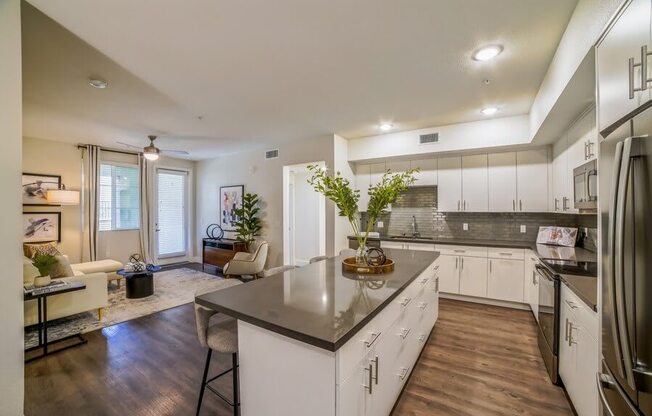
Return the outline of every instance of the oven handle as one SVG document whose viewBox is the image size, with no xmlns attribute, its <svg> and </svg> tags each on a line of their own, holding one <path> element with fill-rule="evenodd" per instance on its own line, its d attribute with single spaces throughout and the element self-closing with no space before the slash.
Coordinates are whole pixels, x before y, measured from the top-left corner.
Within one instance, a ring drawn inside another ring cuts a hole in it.
<svg viewBox="0 0 652 416">
<path fill-rule="evenodd" d="M 539 276 L 545 277 L 548 280 L 554 282 L 554 279 L 551 273 L 543 266 L 539 264 L 535 264 L 535 270 Z"/>
</svg>

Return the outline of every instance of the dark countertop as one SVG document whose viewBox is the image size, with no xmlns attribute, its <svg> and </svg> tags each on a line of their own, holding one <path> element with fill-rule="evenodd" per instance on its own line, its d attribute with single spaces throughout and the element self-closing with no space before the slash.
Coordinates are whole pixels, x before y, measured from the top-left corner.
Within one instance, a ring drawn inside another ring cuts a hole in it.
<svg viewBox="0 0 652 416">
<path fill-rule="evenodd" d="M 375 278 L 380 280 L 357 280 L 355 274 L 343 274 L 341 267 L 341 257 L 332 258 L 251 282 L 198 296 L 196 302 L 208 308 L 222 312 L 240 320 L 330 351 L 336 351 L 362 328 L 433 262 L 437 259 L 439 253 L 431 252 L 388 249 L 384 251 L 396 262 L 395 271 Z"/>
<path fill-rule="evenodd" d="M 369 240 L 382 241 L 410 242 L 428 244 L 441 244 L 494 247 L 503 248 L 511 248 L 530 249 L 542 260 L 565 260 L 585 262 L 597 262 L 597 254 L 580 247 L 565 247 L 541 244 L 537 244 L 533 242 L 494 240 L 466 239 L 434 238 L 420 238 L 416 239 L 408 237 L 404 238 L 381 237 L 379 238 L 369 238 Z M 569 275 L 565 274 L 560 276 L 565 284 L 593 310 L 597 310 L 597 276 L 592 277 Z M 349 235 L 349 239 L 355 239 L 355 238 Z"/>
</svg>

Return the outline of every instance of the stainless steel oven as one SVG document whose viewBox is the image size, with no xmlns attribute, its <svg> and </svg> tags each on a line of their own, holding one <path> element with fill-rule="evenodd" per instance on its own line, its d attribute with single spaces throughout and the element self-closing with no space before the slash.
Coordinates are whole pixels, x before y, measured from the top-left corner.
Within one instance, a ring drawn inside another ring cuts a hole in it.
<svg viewBox="0 0 652 416">
<path fill-rule="evenodd" d="M 539 286 L 538 313 L 538 345 L 551 380 L 555 384 L 559 384 L 558 369 L 559 337 L 559 300 L 560 284 L 559 277 L 543 264 L 535 264 L 535 272 L 538 276 Z"/>
<path fill-rule="evenodd" d="M 597 176 L 598 172 L 597 167 L 597 161 L 593 160 L 578 167 L 573 170 L 574 184 L 574 208 L 581 210 L 586 210 L 597 211 L 597 186 L 598 188 Z"/>
</svg>

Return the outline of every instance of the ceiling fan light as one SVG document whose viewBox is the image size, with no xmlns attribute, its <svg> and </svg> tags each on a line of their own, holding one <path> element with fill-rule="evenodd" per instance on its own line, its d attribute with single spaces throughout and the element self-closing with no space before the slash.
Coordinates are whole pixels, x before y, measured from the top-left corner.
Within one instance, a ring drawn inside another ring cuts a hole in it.
<svg viewBox="0 0 652 416">
<path fill-rule="evenodd" d="M 157 160 L 159 157 L 159 149 L 152 145 L 151 145 L 149 146 L 148 146 L 143 149 L 143 153 L 144 157 L 148 160 L 153 161 Z"/>
<path fill-rule="evenodd" d="M 154 161 L 158 159 L 159 157 L 160 156 L 156 153 L 144 153 L 145 160 L 146 159 L 150 161 Z"/>
</svg>

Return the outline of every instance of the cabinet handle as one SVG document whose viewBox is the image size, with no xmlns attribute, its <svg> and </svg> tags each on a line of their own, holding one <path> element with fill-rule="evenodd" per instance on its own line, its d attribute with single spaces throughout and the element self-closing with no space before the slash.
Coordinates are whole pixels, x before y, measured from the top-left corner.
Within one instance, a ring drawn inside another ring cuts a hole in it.
<svg viewBox="0 0 652 416">
<path fill-rule="evenodd" d="M 428 304 L 429 303 L 423 302 L 422 301 L 419 305 L 419 308 L 423 310 L 425 310 Z"/>
<path fill-rule="evenodd" d="M 536 286 L 537 284 L 536 278 L 536 274 L 533 270 L 532 275 L 532 284 Z"/>
<path fill-rule="evenodd" d="M 458 267 L 459 257 L 456 257 L 456 264 L 455 268 L 458 269 Z"/>
<path fill-rule="evenodd" d="M 570 308 L 573 309 L 577 309 L 578 307 L 575 303 L 567 300 L 565 300 L 565 301 Z"/>
<path fill-rule="evenodd" d="M 409 371 L 409 368 L 405 367 L 402 367 L 401 369 L 401 373 L 398 374 L 400 380 L 404 380 L 407 375 Z"/>
<path fill-rule="evenodd" d="M 498 254 L 505 256 L 511 256 L 514 254 L 512 253 L 505 252 L 501 252 Z"/>
<path fill-rule="evenodd" d="M 464 257 L 460 258 L 460 269 L 463 270 L 464 264 L 464 258 L 462 258 Z"/>
<path fill-rule="evenodd" d="M 404 339 L 408 336 L 411 331 L 411 328 L 403 328 L 401 333 L 398 335 L 403 339 Z"/>
<path fill-rule="evenodd" d="M 571 346 L 574 344 L 577 344 L 577 341 L 574 341 L 573 338 L 573 330 L 577 328 L 575 327 L 574 327 L 572 322 L 569 321 L 569 324 L 568 329 L 569 327 L 568 336 L 568 345 Z"/>
<path fill-rule="evenodd" d="M 381 332 L 377 332 L 379 333 L 372 333 L 371 336 L 372 336 L 371 340 L 369 340 L 365 341 L 365 345 L 369 348 L 375 343 L 379 336 L 380 336 Z"/>
<path fill-rule="evenodd" d="M 458 211 L 460 211 L 460 207 L 461 203 L 459 199 L 458 201 L 457 208 Z"/>
<path fill-rule="evenodd" d="M 422 279 L 421 284 L 425 284 L 431 279 L 427 278 L 423 278 L 425 279 Z"/>
<path fill-rule="evenodd" d="M 466 200 L 464 200 L 463 203 L 463 211 L 466 211 Z"/>
<path fill-rule="evenodd" d="M 401 306 L 405 307 L 406 306 L 409 304 L 412 298 L 410 298 L 406 297 L 401 303 L 400 301 Z"/>
<path fill-rule="evenodd" d="M 563 198 L 562 203 L 562 207 L 563 211 L 567 211 L 569 208 L 567 207 L 567 203 L 569 199 L 570 198 L 564 197 Z"/>
<path fill-rule="evenodd" d="M 439 277 L 437 277 L 435 281 L 435 292 L 438 293 L 439 291 Z"/>
<path fill-rule="evenodd" d="M 465 253 L 465 250 L 461 249 L 455 249 L 454 252 L 459 253 Z"/>
<path fill-rule="evenodd" d="M 369 372 L 368 379 L 368 385 L 363 386 L 368 390 L 368 391 L 370 395 L 373 393 L 373 376 L 372 372 L 373 368 L 371 363 L 367 366 L 369 367 L 364 369 Z"/>
<path fill-rule="evenodd" d="M 517 201 L 513 200 L 513 211 L 516 211 L 516 202 Z"/>
<path fill-rule="evenodd" d="M 559 202 L 558 198 L 555 198 L 554 201 L 554 211 L 558 211 L 559 210 L 558 205 Z"/>
<path fill-rule="evenodd" d="M 569 335 L 569 321 L 567 317 L 565 320 L 565 341 L 568 341 Z"/>
<path fill-rule="evenodd" d="M 584 152 L 585 160 L 587 160 L 589 158 L 588 153 L 588 141 L 584 143 Z"/>
<path fill-rule="evenodd" d="M 426 335 L 425 334 L 421 334 L 418 339 L 420 340 L 418 341 L 425 342 L 426 338 Z"/>
<path fill-rule="evenodd" d="M 519 210 L 522 211 L 523 209 L 522 204 L 522 200 L 519 200 Z"/>
<path fill-rule="evenodd" d="M 647 89 L 647 84 L 648 80 L 647 75 L 647 56 L 649 55 L 647 51 L 647 45 L 643 45 L 641 48 L 641 63 L 635 63 L 634 57 L 629 58 L 628 62 L 629 72 L 629 99 L 633 99 L 635 92 L 644 91 Z M 636 68 L 639 67 L 641 68 L 640 88 L 635 86 L 634 72 L 634 68 Z"/>
<path fill-rule="evenodd" d="M 439 270 L 439 265 L 435 265 L 437 266 L 434 266 L 434 270 L 436 271 Z"/>
<path fill-rule="evenodd" d="M 588 151 L 588 159 L 592 158 L 594 155 L 592 150 L 593 148 L 594 143 L 590 141 L 588 141 L 588 147 L 587 145 Z"/>
<path fill-rule="evenodd" d="M 379 377 L 379 358 L 377 355 L 373 361 L 374 364 L 375 362 L 375 375 L 373 378 L 374 381 L 376 385 L 378 385 Z"/>
<path fill-rule="evenodd" d="M 491 274 L 492 270 L 492 260 L 489 260 L 489 271 Z"/>
</svg>

